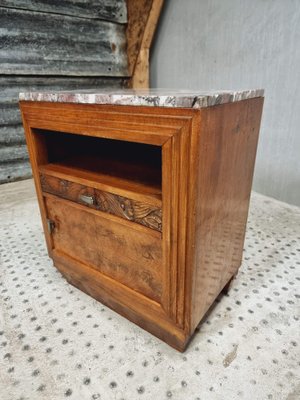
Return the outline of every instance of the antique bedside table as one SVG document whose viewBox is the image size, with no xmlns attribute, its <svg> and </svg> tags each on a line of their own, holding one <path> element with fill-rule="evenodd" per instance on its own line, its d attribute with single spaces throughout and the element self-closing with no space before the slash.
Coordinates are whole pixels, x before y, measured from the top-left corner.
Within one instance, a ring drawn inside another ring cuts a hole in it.
<svg viewBox="0 0 300 400">
<path fill-rule="evenodd" d="M 263 90 L 201 92 L 159 91 L 88 92 L 20 93 L 20 106 L 49 255 L 56 266 L 69 282 L 179 350 L 183 351 L 199 322 L 222 290 L 236 274 L 241 263 L 244 238 L 263 100 Z"/>
</svg>

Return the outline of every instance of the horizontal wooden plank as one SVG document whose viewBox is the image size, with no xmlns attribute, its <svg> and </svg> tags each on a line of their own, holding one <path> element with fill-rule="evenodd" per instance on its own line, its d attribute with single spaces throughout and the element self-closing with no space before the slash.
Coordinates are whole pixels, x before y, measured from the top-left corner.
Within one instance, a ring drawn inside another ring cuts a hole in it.
<svg viewBox="0 0 300 400">
<path fill-rule="evenodd" d="M 32 173 L 29 161 L 25 160 L 21 160 L 21 161 L 2 164 L 0 162 L 0 184 L 28 178 L 32 176 Z"/>
<path fill-rule="evenodd" d="M 73 182 L 105 191 L 140 201 L 144 201 L 148 203 L 161 208 L 162 201 L 161 200 L 161 195 L 155 195 L 147 193 L 141 193 L 140 191 L 129 189 L 124 186 L 122 187 L 114 185 L 106 181 L 101 180 L 97 179 L 97 174 L 94 174 L 89 171 L 86 172 L 82 171 L 74 171 L 74 169 L 60 166 L 58 166 L 55 164 L 47 164 L 45 165 L 41 165 L 39 168 L 40 173 L 52 176 L 64 180 L 72 180 Z"/>
<path fill-rule="evenodd" d="M 106 76 L 113 76 L 126 77 L 128 73 L 126 48 L 125 25 L 103 21 L 65 16 L 56 14 L 51 14 L 5 8 L 0 8 L 0 74 L 45 75 Z"/>
<path fill-rule="evenodd" d="M 1 6 L 4 7 L 42 12 L 67 15 L 83 18 L 101 19 L 121 23 L 127 23 L 127 9 L 125 0 L 1 0 Z"/>
</svg>

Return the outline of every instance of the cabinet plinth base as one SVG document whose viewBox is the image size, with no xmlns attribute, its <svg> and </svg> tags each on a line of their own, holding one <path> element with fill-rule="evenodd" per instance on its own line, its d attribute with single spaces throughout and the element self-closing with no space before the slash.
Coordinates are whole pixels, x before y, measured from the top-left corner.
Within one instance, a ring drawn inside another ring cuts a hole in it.
<svg viewBox="0 0 300 400">
<path fill-rule="evenodd" d="M 122 316 L 131 321 L 146 331 L 149 332 L 169 345 L 180 352 L 184 352 L 191 338 L 192 334 L 187 334 L 179 329 L 168 320 L 164 321 L 162 318 L 161 322 L 156 316 L 155 322 L 147 317 L 146 315 L 142 315 L 131 309 L 126 304 L 122 304 L 111 296 L 111 294 L 99 285 L 99 279 L 97 283 L 92 276 L 83 275 L 82 273 L 74 268 L 69 268 L 65 263 L 53 259 L 53 264 L 61 273 L 70 284 L 84 292 L 108 307 Z"/>
</svg>

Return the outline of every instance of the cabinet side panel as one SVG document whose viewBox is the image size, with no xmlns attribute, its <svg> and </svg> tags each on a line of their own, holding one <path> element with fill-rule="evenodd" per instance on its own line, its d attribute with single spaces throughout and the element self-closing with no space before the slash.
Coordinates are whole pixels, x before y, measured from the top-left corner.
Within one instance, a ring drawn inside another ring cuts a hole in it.
<svg viewBox="0 0 300 400">
<path fill-rule="evenodd" d="M 236 274 L 241 262 L 255 160 L 258 136 L 262 109 L 263 97 L 234 103 L 216 106 L 201 110 L 201 127 L 199 135 L 199 158 L 197 164 L 197 170 L 198 176 L 197 189 L 195 231 L 195 253 L 194 257 L 195 267 L 192 292 L 192 329 L 194 329 L 228 281 Z"/>
</svg>

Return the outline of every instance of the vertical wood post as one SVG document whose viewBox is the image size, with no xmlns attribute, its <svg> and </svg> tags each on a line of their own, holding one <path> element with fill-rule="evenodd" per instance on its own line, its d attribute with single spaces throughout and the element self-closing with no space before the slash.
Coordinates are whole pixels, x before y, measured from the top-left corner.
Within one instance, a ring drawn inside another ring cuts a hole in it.
<svg viewBox="0 0 300 400">
<path fill-rule="evenodd" d="M 132 88 L 149 88 L 149 56 L 151 44 L 161 11 L 164 0 L 127 0 L 128 17 L 127 36 L 127 48 L 128 60 L 129 74 L 131 77 L 128 86 Z"/>
</svg>

